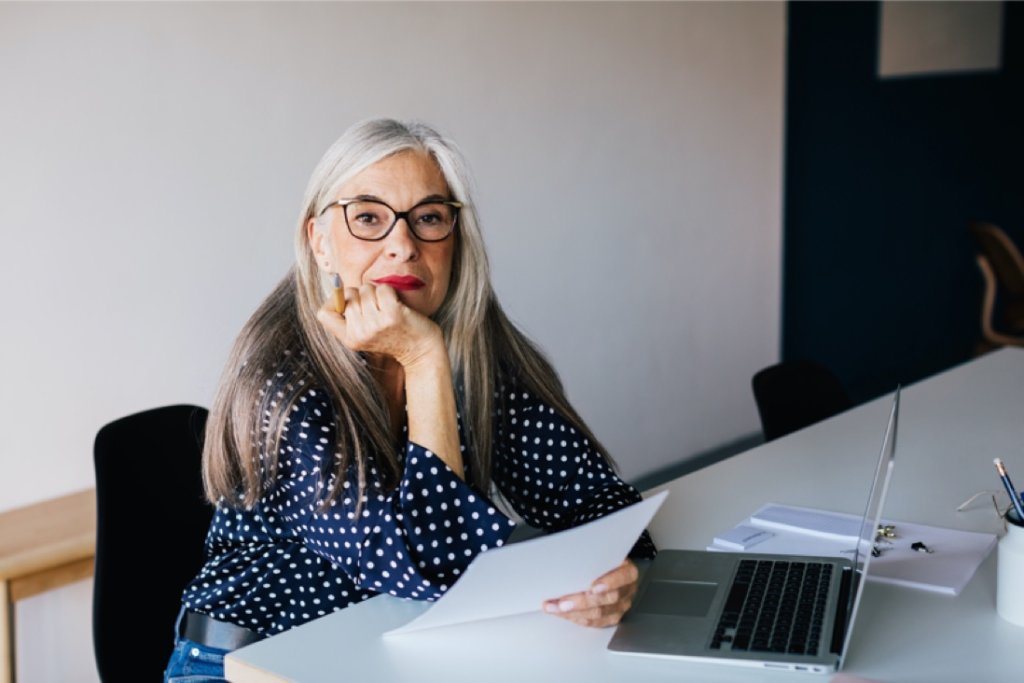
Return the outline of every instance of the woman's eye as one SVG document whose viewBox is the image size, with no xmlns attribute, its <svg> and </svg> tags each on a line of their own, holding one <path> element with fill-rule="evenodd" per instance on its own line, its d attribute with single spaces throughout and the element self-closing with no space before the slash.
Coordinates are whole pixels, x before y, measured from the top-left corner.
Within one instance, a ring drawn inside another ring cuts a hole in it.
<svg viewBox="0 0 1024 683">
<path fill-rule="evenodd" d="M 379 222 L 379 217 L 371 213 L 362 213 L 355 216 L 355 221 L 367 225 L 372 225 Z"/>
<path fill-rule="evenodd" d="M 418 219 L 418 223 L 428 226 L 436 225 L 440 223 L 442 219 L 440 215 L 433 213 L 421 215 Z"/>
</svg>

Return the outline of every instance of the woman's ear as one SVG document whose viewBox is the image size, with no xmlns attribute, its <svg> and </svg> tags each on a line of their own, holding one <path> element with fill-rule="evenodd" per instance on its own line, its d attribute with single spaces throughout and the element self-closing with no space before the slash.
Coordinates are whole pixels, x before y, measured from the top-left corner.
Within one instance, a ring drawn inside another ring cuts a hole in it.
<svg viewBox="0 0 1024 683">
<path fill-rule="evenodd" d="M 307 238 L 311 249 L 317 262 L 321 269 L 331 271 L 331 258 L 327 247 L 328 241 L 322 231 L 317 228 L 315 218 L 310 218 L 307 224 Z"/>
</svg>

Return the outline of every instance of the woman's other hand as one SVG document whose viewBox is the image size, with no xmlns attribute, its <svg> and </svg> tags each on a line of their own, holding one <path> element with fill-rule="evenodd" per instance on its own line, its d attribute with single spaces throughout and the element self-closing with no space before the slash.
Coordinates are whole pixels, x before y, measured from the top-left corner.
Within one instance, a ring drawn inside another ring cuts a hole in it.
<svg viewBox="0 0 1024 683">
<path fill-rule="evenodd" d="M 634 563 L 627 558 L 620 566 L 595 580 L 588 591 L 564 596 L 544 603 L 543 608 L 545 612 L 551 613 L 581 625 L 595 627 L 605 627 L 617 624 L 632 605 L 632 601 L 637 589 L 638 571 Z"/>
<path fill-rule="evenodd" d="M 435 322 L 401 302 L 394 288 L 388 285 L 367 284 L 359 288 L 345 288 L 346 309 L 343 315 L 338 315 L 331 304 L 327 304 L 320 309 L 317 316 L 321 324 L 347 347 L 355 351 L 389 356 L 407 369 L 438 352 L 445 353 L 442 332 Z"/>
</svg>

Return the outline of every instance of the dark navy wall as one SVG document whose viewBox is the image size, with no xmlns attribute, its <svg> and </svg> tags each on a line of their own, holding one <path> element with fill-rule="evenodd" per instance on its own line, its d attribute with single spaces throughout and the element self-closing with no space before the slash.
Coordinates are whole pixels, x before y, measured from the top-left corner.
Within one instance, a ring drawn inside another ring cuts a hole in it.
<svg viewBox="0 0 1024 683">
<path fill-rule="evenodd" d="M 883 80 L 877 78 L 879 3 L 790 2 L 788 8 L 788 37 L 782 358 L 813 358 L 833 368 L 858 403 L 971 358 L 979 335 L 980 275 L 974 262 L 974 246 L 965 228 L 977 218 L 996 222 L 1024 245 L 1024 3 L 1006 3 L 1004 10 L 1003 65 L 999 72 L 918 76 Z"/>
</svg>

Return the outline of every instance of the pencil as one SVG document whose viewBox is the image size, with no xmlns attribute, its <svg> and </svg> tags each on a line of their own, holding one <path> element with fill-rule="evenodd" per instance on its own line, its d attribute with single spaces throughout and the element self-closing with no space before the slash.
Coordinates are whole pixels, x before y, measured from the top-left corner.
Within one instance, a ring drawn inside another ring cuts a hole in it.
<svg viewBox="0 0 1024 683">
<path fill-rule="evenodd" d="M 1004 486 L 1009 494 L 1019 520 L 1024 521 L 1024 508 L 1022 508 L 1021 500 L 1008 476 L 1005 466 L 1000 458 L 996 457 L 994 461 L 995 466 Z"/>
<path fill-rule="evenodd" d="M 339 274 L 335 273 L 333 276 L 333 300 L 335 311 L 340 315 L 344 314 L 346 306 L 342 281 Z"/>
</svg>

